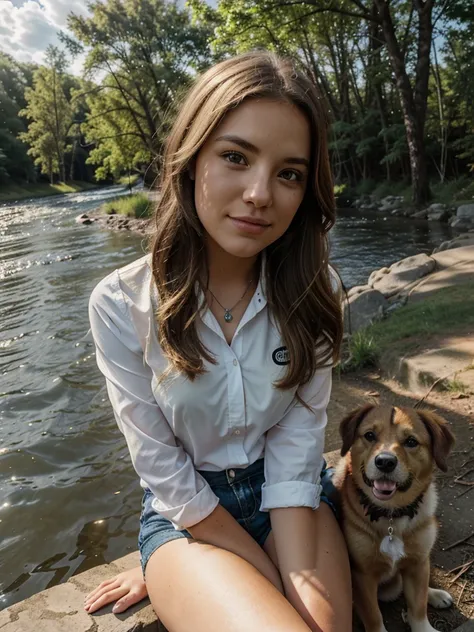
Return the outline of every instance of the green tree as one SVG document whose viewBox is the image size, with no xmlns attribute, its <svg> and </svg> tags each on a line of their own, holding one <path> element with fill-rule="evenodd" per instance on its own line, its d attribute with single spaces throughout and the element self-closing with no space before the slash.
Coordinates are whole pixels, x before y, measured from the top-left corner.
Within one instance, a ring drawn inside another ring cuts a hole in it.
<svg viewBox="0 0 474 632">
<path fill-rule="evenodd" d="M 363 104 L 361 85 L 365 88 L 365 105 L 369 92 L 375 98 L 383 130 L 399 122 L 388 120 L 384 90 L 391 92 L 393 84 L 397 92 L 400 112 L 406 136 L 414 201 L 420 205 L 430 198 L 427 157 L 425 149 L 425 128 L 427 113 L 432 36 L 436 24 L 442 25 L 447 7 L 462 4 L 467 7 L 467 0 L 452 0 L 435 6 L 435 0 L 293 0 L 220 0 L 216 11 L 219 21 L 214 44 L 217 49 L 234 44 L 233 48 L 252 48 L 257 44 L 299 55 L 310 70 L 313 65 L 315 80 L 322 83 L 336 117 L 346 123 L 354 123 L 350 110 L 354 103 Z M 352 45 L 362 50 L 357 63 L 365 65 L 366 81 L 360 83 Z M 390 64 L 391 76 L 387 82 L 380 71 L 384 59 Z M 325 77 L 328 58 L 332 77 Z M 202 6 L 202 0 L 193 0 L 193 5 Z M 381 138 L 389 138 L 385 132 Z"/>
<path fill-rule="evenodd" d="M 30 145 L 29 154 L 35 158 L 35 164 L 39 165 L 43 174 L 48 174 L 52 184 L 56 174 L 62 182 L 66 181 L 66 172 L 65 155 L 68 149 L 68 135 L 74 120 L 74 112 L 71 103 L 71 97 L 66 92 L 66 62 L 64 53 L 55 47 L 49 46 L 46 52 L 46 66 L 41 66 L 35 71 L 33 81 L 34 87 L 25 89 L 25 97 L 27 105 L 19 114 L 30 120 L 28 130 L 19 137 Z"/>
<path fill-rule="evenodd" d="M 0 52 L 0 151 L 3 156 L 0 180 L 5 182 L 12 178 L 16 179 L 33 180 L 35 176 L 32 162 L 27 154 L 28 147 L 19 139 L 19 135 L 26 130 L 24 121 L 19 117 L 19 111 L 25 106 L 24 93 L 27 86 L 32 84 L 33 67 L 29 65 L 16 62 L 12 57 Z"/>
<path fill-rule="evenodd" d="M 83 17 L 71 14 L 67 23 L 75 38 L 62 37 L 72 52 L 87 52 L 85 67 L 87 79 L 98 75 L 103 76 L 101 84 L 83 92 L 91 111 L 82 129 L 92 147 L 90 161 L 98 165 L 97 177 L 103 178 L 110 174 L 116 174 L 122 170 L 141 169 L 151 162 L 152 168 L 148 172 L 152 178 L 158 171 L 163 140 L 168 128 L 170 117 L 183 89 L 188 85 L 193 72 L 204 67 L 208 58 L 208 39 L 211 31 L 206 24 L 193 24 L 189 10 L 180 8 L 177 3 L 166 0 L 104 0 L 90 3 L 91 17 Z"/>
</svg>

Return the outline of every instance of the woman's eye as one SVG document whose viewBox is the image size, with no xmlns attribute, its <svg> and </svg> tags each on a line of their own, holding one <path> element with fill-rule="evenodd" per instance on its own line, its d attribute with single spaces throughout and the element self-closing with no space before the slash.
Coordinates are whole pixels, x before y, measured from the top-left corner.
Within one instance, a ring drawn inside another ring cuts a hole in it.
<svg viewBox="0 0 474 632">
<path fill-rule="evenodd" d="M 234 164 L 245 164 L 245 161 L 244 156 L 237 152 L 226 152 L 223 156 L 226 160 Z"/>
<path fill-rule="evenodd" d="M 407 438 L 404 443 L 406 447 L 413 448 L 417 446 L 418 446 L 418 441 L 413 437 L 411 436 Z"/>
<path fill-rule="evenodd" d="M 367 441 L 372 442 L 376 441 L 376 436 L 374 432 L 370 431 L 364 434 L 364 437 Z"/>
<path fill-rule="evenodd" d="M 303 180 L 303 176 L 300 172 L 291 170 L 286 170 L 280 174 L 281 177 L 286 180 L 295 182 Z"/>
</svg>

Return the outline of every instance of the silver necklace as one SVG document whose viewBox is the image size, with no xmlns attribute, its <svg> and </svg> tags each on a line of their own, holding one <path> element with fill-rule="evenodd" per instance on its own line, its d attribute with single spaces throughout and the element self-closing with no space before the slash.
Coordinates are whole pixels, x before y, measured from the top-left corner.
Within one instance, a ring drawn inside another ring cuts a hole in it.
<svg viewBox="0 0 474 632">
<path fill-rule="evenodd" d="M 224 320 L 229 324 L 233 319 L 232 310 L 234 310 L 237 305 L 241 302 L 247 293 L 253 281 L 252 279 L 246 288 L 244 292 L 237 302 L 235 303 L 233 307 L 229 308 L 224 307 L 210 289 L 211 288 L 207 287 L 208 290 L 211 295 L 216 301 L 220 307 L 224 310 Z"/>
</svg>

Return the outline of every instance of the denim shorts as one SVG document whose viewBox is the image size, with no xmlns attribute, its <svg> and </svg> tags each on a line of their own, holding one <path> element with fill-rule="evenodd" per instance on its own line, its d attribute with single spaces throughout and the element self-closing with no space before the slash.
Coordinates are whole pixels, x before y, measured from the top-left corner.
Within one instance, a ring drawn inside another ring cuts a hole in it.
<svg viewBox="0 0 474 632">
<path fill-rule="evenodd" d="M 262 512 L 259 508 L 261 504 L 261 488 L 264 481 L 264 459 L 262 458 L 246 468 L 235 468 L 217 472 L 199 471 L 209 484 L 214 493 L 219 497 L 220 503 L 254 539 L 262 548 L 271 530 L 270 517 L 269 512 Z M 138 545 L 140 551 L 143 574 L 150 557 L 158 548 L 166 543 L 176 539 L 185 538 L 192 539 L 191 534 L 186 530 L 176 530 L 170 521 L 155 511 L 152 506 L 153 494 L 149 489 L 145 489 L 142 504 Z M 321 495 L 321 501 L 325 502 L 335 511 L 334 506 L 323 491 Z M 321 476 L 322 480 L 327 478 L 325 464 Z"/>
</svg>

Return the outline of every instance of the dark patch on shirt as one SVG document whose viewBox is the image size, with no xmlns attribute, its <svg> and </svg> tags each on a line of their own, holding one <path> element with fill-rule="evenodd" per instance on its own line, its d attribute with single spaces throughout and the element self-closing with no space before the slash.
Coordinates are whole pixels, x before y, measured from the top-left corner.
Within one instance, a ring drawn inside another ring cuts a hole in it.
<svg viewBox="0 0 474 632">
<path fill-rule="evenodd" d="M 275 364 L 280 365 L 286 365 L 290 363 L 289 352 L 286 346 L 282 346 L 274 350 L 272 354 L 272 358 Z"/>
</svg>

